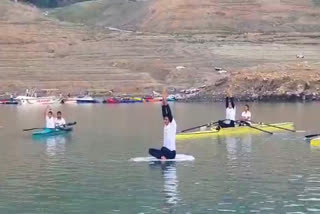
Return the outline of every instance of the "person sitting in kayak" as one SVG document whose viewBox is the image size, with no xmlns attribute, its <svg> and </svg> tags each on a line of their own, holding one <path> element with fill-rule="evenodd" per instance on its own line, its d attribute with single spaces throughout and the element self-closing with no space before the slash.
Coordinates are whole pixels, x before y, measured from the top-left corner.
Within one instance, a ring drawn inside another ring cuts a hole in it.
<svg viewBox="0 0 320 214">
<path fill-rule="evenodd" d="M 176 133 L 177 125 L 172 115 L 170 107 L 167 102 L 167 95 L 165 89 L 163 93 L 162 108 L 162 114 L 164 121 L 164 133 L 163 146 L 160 150 L 158 149 L 152 149 L 154 148 L 149 149 L 149 154 L 154 157 L 158 159 L 166 160 L 167 159 L 174 159 L 176 155 Z"/>
<path fill-rule="evenodd" d="M 241 120 L 250 124 L 251 124 L 251 112 L 249 110 L 249 105 L 247 104 L 246 103 L 245 108 L 241 115 Z"/>
<path fill-rule="evenodd" d="M 64 127 L 66 124 L 65 120 L 62 116 L 62 115 L 61 111 L 58 111 L 57 113 L 57 117 L 55 119 L 55 127 Z"/>
<path fill-rule="evenodd" d="M 231 93 L 229 91 L 226 98 L 226 119 L 224 120 L 220 120 L 218 121 L 218 125 L 217 130 L 219 130 L 221 128 L 235 127 L 236 108 L 234 101 L 234 99 Z"/>
<path fill-rule="evenodd" d="M 47 106 L 45 110 L 45 114 L 44 112 L 46 123 L 46 128 L 52 129 L 55 128 L 55 120 L 52 110 L 51 111 L 50 106 Z"/>
</svg>

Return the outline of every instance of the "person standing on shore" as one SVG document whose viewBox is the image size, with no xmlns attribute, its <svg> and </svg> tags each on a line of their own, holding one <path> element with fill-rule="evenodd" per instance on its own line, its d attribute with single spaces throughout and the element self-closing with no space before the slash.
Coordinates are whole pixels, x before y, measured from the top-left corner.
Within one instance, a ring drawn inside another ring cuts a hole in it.
<svg viewBox="0 0 320 214">
<path fill-rule="evenodd" d="M 228 88 L 226 99 L 226 119 L 224 120 L 219 120 L 217 130 L 218 130 L 221 128 L 235 127 L 236 113 L 236 108 L 232 94 Z"/>
<path fill-rule="evenodd" d="M 167 102 L 167 93 L 165 89 L 163 91 L 162 99 L 163 97 L 162 104 L 162 114 L 164 122 L 163 146 L 160 150 L 158 149 L 152 149 L 154 148 L 149 149 L 149 154 L 154 157 L 158 159 L 164 160 L 169 159 L 174 159 L 176 155 L 176 132 L 177 126 L 176 122 L 173 117 L 172 114 L 170 107 Z"/>
</svg>

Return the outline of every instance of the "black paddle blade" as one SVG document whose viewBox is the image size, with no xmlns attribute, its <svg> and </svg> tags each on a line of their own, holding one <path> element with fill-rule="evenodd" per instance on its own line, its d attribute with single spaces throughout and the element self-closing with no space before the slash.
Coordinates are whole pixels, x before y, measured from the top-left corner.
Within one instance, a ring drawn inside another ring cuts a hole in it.
<svg viewBox="0 0 320 214">
<path fill-rule="evenodd" d="M 320 136 L 320 134 L 314 134 L 310 135 L 306 135 L 305 138 L 310 138 Z"/>
<path fill-rule="evenodd" d="M 77 124 L 77 122 L 73 122 L 71 123 L 67 123 L 66 126 L 72 126 Z"/>
</svg>

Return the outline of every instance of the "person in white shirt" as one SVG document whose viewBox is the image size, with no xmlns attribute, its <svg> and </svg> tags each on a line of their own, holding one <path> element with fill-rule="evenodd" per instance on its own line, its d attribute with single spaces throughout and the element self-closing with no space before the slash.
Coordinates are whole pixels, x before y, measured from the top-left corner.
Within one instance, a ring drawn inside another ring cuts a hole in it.
<svg viewBox="0 0 320 214">
<path fill-rule="evenodd" d="M 45 109 L 45 115 L 44 113 L 46 122 L 46 128 L 52 129 L 55 128 L 55 119 L 52 111 L 49 106 Z"/>
<path fill-rule="evenodd" d="M 55 119 L 55 127 L 62 127 L 66 125 L 65 119 L 62 117 L 62 115 L 61 111 L 58 111 L 57 113 L 57 117 Z"/>
<path fill-rule="evenodd" d="M 249 109 L 249 105 L 247 103 L 244 107 L 244 111 L 241 114 L 241 119 L 240 126 L 250 126 L 251 124 L 251 113 Z"/>
<path fill-rule="evenodd" d="M 164 131 L 163 142 L 163 146 L 160 150 L 158 149 L 152 149 L 154 148 L 149 149 L 149 154 L 154 157 L 158 159 L 166 160 L 167 159 L 174 159 L 176 155 L 176 133 L 177 125 L 172 115 L 170 107 L 167 102 L 167 99 L 166 92 L 164 91 L 162 107 L 162 114 L 164 121 Z"/>
<path fill-rule="evenodd" d="M 249 110 L 249 105 L 247 104 L 246 103 L 245 108 L 241 115 L 241 121 L 242 121 L 246 122 L 243 124 L 247 123 L 251 124 L 251 112 Z"/>
<path fill-rule="evenodd" d="M 226 120 L 228 120 L 235 121 L 236 115 L 236 107 L 234 103 L 234 98 L 232 97 L 226 97 Z"/>
</svg>

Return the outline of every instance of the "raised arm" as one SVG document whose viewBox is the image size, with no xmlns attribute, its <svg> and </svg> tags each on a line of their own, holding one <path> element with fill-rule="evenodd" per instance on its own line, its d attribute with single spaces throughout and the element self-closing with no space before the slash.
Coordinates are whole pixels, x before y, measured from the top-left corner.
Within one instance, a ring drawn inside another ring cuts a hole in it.
<svg viewBox="0 0 320 214">
<path fill-rule="evenodd" d="M 46 119 L 48 112 L 50 108 L 49 104 L 45 109 L 44 114 L 44 118 Z"/>
<path fill-rule="evenodd" d="M 228 108 L 229 101 L 229 97 L 227 95 L 226 100 L 226 108 Z"/>
<path fill-rule="evenodd" d="M 48 105 L 45 110 L 44 113 L 44 117 L 46 120 L 47 115 L 49 111 L 52 111 L 51 107 Z M 53 111 L 52 113 L 53 118 L 54 116 Z"/>
<path fill-rule="evenodd" d="M 162 105 L 162 113 L 163 117 L 168 117 L 170 122 L 172 122 L 173 118 L 171 110 L 169 105 L 167 103 L 166 105 Z"/>
<path fill-rule="evenodd" d="M 235 108 L 234 98 L 232 97 L 229 98 L 232 105 L 232 108 Z"/>
<path fill-rule="evenodd" d="M 164 117 L 168 117 L 170 122 L 172 122 L 173 118 L 170 107 L 167 102 L 167 92 L 165 88 L 164 87 L 162 94 L 162 116 Z"/>
<path fill-rule="evenodd" d="M 226 108 L 228 108 L 229 101 L 230 103 L 231 101 L 232 107 L 233 108 L 235 108 L 235 105 L 233 96 L 230 89 L 227 90 L 226 103 Z"/>
</svg>

